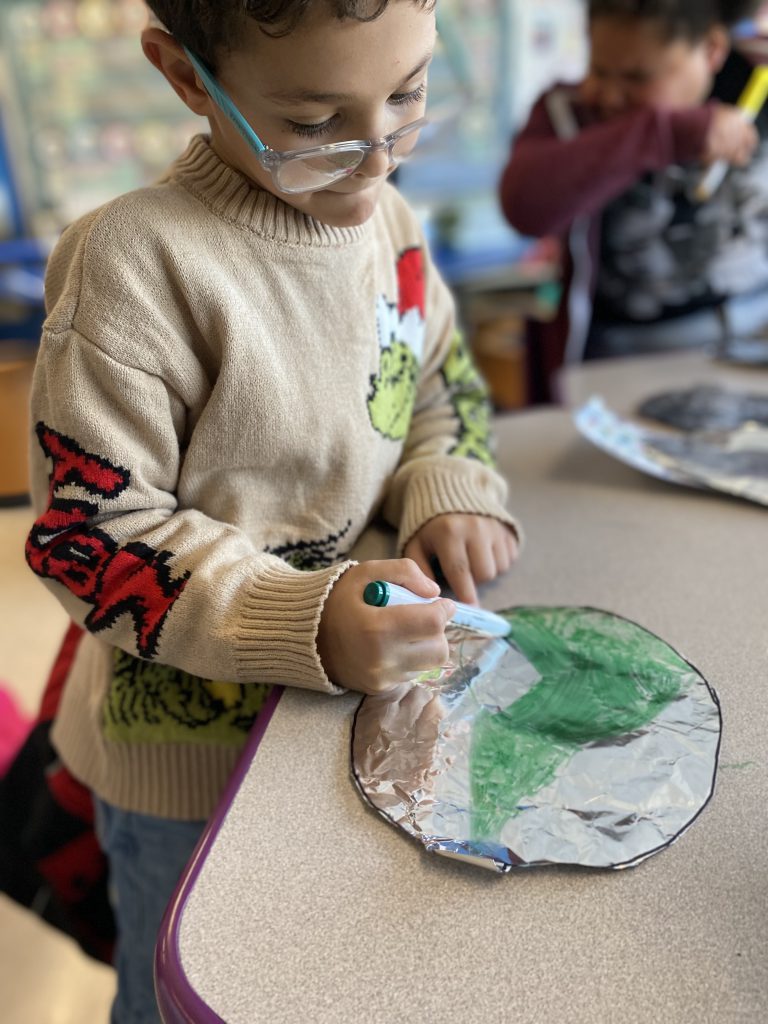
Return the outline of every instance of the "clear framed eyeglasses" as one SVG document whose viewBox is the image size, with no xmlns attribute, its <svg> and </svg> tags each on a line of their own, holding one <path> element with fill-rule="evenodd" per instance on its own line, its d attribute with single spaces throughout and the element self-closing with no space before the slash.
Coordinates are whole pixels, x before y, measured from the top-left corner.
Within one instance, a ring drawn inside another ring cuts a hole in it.
<svg viewBox="0 0 768 1024">
<path fill-rule="evenodd" d="M 428 123 L 428 118 L 422 117 L 379 139 L 357 140 L 329 144 L 296 150 L 280 151 L 269 149 L 256 134 L 230 98 L 199 57 L 185 47 L 185 52 L 211 98 L 228 117 L 251 148 L 262 166 L 270 173 L 278 189 L 285 193 L 293 194 L 317 191 L 353 174 L 368 156 L 375 152 L 386 151 L 390 165 L 397 165 L 409 155 L 415 144 L 414 135 Z"/>
</svg>

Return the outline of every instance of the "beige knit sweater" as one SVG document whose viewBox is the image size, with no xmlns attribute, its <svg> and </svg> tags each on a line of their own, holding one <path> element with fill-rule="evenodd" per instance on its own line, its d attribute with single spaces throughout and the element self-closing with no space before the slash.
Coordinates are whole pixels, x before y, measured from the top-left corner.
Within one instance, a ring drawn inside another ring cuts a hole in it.
<svg viewBox="0 0 768 1024">
<path fill-rule="evenodd" d="M 387 186 L 375 215 L 360 228 L 338 229 L 315 222 L 250 183 L 218 158 L 199 136 L 158 185 L 118 198 L 67 229 L 51 259 L 47 279 L 48 312 L 33 385 L 32 489 L 39 516 L 28 541 L 27 560 L 78 623 L 87 627 L 67 683 L 53 738 L 68 768 L 101 797 L 126 809 L 174 817 L 204 817 L 212 810 L 269 686 L 278 683 L 336 693 L 317 658 L 316 633 L 324 599 L 349 562 L 346 554 L 376 513 L 399 530 L 400 545 L 433 516 L 448 511 L 479 513 L 507 521 L 505 484 L 490 466 L 486 396 L 455 331 L 453 304 L 428 255 L 417 223 L 399 193 Z"/>
</svg>

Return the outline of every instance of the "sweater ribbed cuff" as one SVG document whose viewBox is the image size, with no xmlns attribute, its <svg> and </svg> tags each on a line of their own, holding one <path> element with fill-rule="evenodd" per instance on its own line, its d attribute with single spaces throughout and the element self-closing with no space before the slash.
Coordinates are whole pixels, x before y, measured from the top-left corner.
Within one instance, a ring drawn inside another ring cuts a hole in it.
<svg viewBox="0 0 768 1024">
<path fill-rule="evenodd" d="M 516 534 L 520 545 L 524 542 L 520 526 L 504 505 L 505 487 L 502 480 L 485 467 L 478 464 L 476 472 L 468 475 L 465 464 L 462 472 L 452 472 L 447 469 L 435 469 L 427 475 L 415 476 L 409 481 L 398 539 L 398 553 L 402 553 L 405 546 L 415 533 L 430 520 L 441 514 L 456 513 L 485 516 L 499 520 L 512 528 Z"/>
<path fill-rule="evenodd" d="M 281 567 L 271 567 L 259 574 L 251 594 L 244 604 L 235 643 L 239 683 L 257 682 L 281 684 L 336 694 L 344 692 L 330 681 L 324 671 L 317 652 L 316 639 L 321 613 L 327 596 L 336 580 L 356 562 L 347 561 L 323 570 L 307 572 Z"/>
</svg>

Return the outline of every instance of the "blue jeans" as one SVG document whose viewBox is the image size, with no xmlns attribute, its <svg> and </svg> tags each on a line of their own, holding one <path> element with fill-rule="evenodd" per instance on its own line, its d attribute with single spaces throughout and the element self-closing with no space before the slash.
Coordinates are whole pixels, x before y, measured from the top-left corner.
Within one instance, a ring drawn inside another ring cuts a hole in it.
<svg viewBox="0 0 768 1024">
<path fill-rule="evenodd" d="M 154 992 L 153 971 L 154 949 L 164 911 L 205 825 L 205 821 L 177 821 L 121 810 L 94 797 L 96 833 L 109 862 L 109 890 L 117 925 L 117 941 L 115 955 L 118 987 L 110 1018 L 112 1024 L 158 1024 L 161 1020 Z"/>
</svg>

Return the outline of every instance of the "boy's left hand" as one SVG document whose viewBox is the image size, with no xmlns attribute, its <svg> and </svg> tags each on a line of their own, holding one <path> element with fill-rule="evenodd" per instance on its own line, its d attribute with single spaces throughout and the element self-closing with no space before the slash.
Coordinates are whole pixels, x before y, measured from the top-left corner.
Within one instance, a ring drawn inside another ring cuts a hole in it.
<svg viewBox="0 0 768 1024">
<path fill-rule="evenodd" d="M 508 570 L 518 554 L 518 543 L 516 535 L 510 527 L 491 517 L 459 513 L 449 513 L 436 516 L 419 529 L 404 548 L 403 556 L 414 560 L 427 576 L 434 579 L 435 575 L 430 563 L 436 558 L 446 581 L 458 600 L 471 604 L 478 604 L 476 584 L 490 582 L 498 575 Z"/>
</svg>

